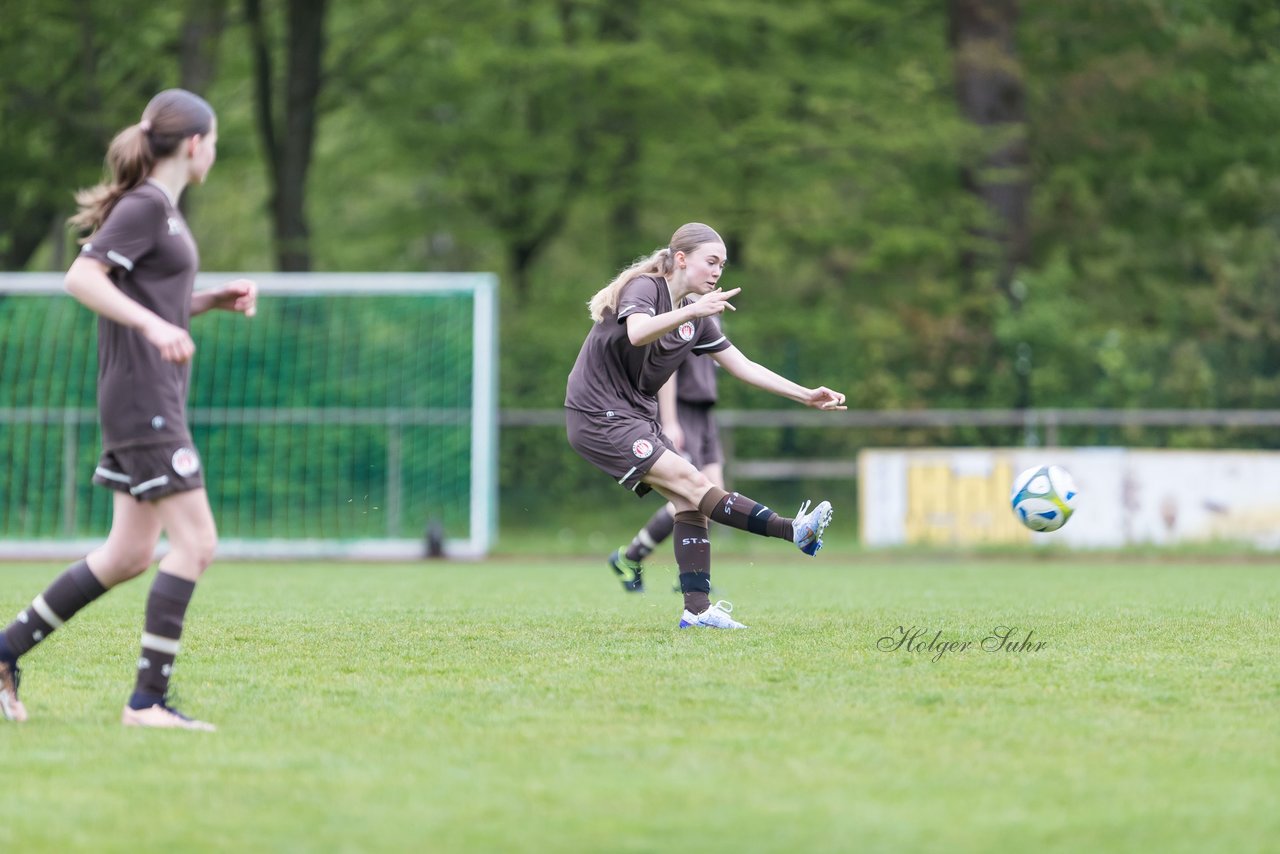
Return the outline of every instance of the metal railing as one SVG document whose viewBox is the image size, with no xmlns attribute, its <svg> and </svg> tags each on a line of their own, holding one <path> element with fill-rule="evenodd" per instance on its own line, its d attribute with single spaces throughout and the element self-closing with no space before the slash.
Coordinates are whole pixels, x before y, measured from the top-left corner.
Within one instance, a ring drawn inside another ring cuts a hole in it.
<svg viewBox="0 0 1280 854">
<path fill-rule="evenodd" d="M 1059 447 L 1063 427 L 1152 428 L 1208 427 L 1225 428 L 1280 428 L 1280 409 L 1039 409 L 854 410 L 832 413 L 801 409 L 755 410 L 727 409 L 715 413 L 727 446 L 732 445 L 732 430 L 756 428 L 811 428 L 844 429 L 1002 427 L 1021 429 L 1025 446 Z M 856 461 L 848 459 L 779 459 L 769 460 L 732 458 L 733 473 L 737 477 L 766 480 L 801 478 L 849 479 L 857 476 Z M 564 426 L 563 409 L 505 409 L 499 413 L 500 427 L 508 428 Z"/>
</svg>

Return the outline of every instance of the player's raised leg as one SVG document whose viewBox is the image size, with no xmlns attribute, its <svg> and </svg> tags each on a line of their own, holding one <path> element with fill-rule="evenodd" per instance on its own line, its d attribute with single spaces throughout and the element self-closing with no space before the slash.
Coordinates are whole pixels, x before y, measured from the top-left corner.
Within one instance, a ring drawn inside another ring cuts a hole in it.
<svg viewBox="0 0 1280 854">
<path fill-rule="evenodd" d="M 729 493 L 711 483 L 705 475 L 677 455 L 667 454 L 657 461 L 646 475 L 646 481 L 671 498 L 678 511 L 686 501 L 712 521 L 755 534 L 790 541 L 806 554 L 813 555 L 822 547 L 822 536 L 832 517 L 832 506 L 824 500 L 810 511 L 807 501 L 796 518 L 783 517 L 768 507 L 738 492 Z"/>
<path fill-rule="evenodd" d="M 106 542 L 59 575 L 0 635 L 0 709 L 7 720 L 26 721 L 27 713 L 18 696 L 20 670 L 17 660 L 62 626 L 81 610 L 116 585 L 144 573 L 151 562 L 160 532 L 160 521 L 152 508 L 120 493 L 114 495 L 112 528 Z"/>
<path fill-rule="evenodd" d="M 27 713 L 18 693 L 21 672 L 18 663 L 18 658 L 29 652 L 83 608 L 106 592 L 106 588 L 95 578 L 83 558 L 65 570 L 17 616 L 0 637 L 0 710 L 6 719 L 19 722 L 27 720 Z"/>
<path fill-rule="evenodd" d="M 184 618 L 198 580 L 213 559 L 217 540 L 216 528 L 205 490 L 201 488 L 172 495 L 159 500 L 155 504 L 172 548 L 162 560 L 147 601 L 135 689 L 122 713 L 122 723 L 128 726 L 187 729 L 213 731 L 213 725 L 186 717 L 169 703 L 169 685 L 179 648 Z"/>
<path fill-rule="evenodd" d="M 643 562 L 663 540 L 671 536 L 675 526 L 674 511 L 669 503 L 662 506 L 637 533 L 629 544 L 614 551 L 608 558 L 608 564 L 619 577 L 623 587 L 628 592 L 644 592 L 643 571 Z"/>
</svg>

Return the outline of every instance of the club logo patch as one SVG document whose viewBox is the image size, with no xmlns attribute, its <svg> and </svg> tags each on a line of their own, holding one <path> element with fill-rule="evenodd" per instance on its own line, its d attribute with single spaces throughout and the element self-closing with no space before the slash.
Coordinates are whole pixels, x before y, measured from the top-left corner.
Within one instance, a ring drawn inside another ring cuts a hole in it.
<svg viewBox="0 0 1280 854">
<path fill-rule="evenodd" d="M 183 233 L 182 222 L 175 217 L 170 217 L 167 219 L 168 233 L 171 235 L 179 235 Z"/>
<path fill-rule="evenodd" d="M 174 471 L 181 477 L 188 477 L 200 470 L 200 460 L 194 449 L 183 447 L 175 451 L 171 460 L 171 465 Z"/>
<path fill-rule="evenodd" d="M 693 338 L 695 330 L 693 322 L 687 321 L 679 326 L 677 332 L 682 341 L 689 341 Z"/>
<path fill-rule="evenodd" d="M 653 444 L 648 439 L 637 439 L 632 446 L 632 451 L 635 457 L 642 460 L 651 456 L 654 450 Z"/>
</svg>

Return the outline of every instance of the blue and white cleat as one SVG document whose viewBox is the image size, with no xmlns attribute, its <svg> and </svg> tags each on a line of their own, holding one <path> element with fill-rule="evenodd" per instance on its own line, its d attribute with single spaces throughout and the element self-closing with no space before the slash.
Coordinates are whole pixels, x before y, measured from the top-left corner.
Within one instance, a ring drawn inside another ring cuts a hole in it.
<svg viewBox="0 0 1280 854">
<path fill-rule="evenodd" d="M 733 620 L 730 614 L 733 609 L 732 603 L 720 600 L 703 613 L 696 615 L 687 610 L 683 612 L 678 628 L 701 627 L 723 629 L 745 629 L 749 626 Z"/>
<path fill-rule="evenodd" d="M 809 507 L 811 502 L 807 501 L 801 506 L 793 523 L 794 528 L 793 543 L 805 554 L 813 556 L 823 547 L 822 534 L 830 523 L 833 511 L 830 502 L 824 500 L 810 511 Z"/>
</svg>

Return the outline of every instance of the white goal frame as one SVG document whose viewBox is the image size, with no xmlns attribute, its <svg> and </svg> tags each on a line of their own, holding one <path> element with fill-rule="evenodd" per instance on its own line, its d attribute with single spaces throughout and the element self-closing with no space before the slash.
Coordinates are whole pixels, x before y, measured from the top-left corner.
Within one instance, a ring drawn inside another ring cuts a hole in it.
<svg viewBox="0 0 1280 854">
<path fill-rule="evenodd" d="M 489 273 L 198 273 L 196 290 L 216 286 L 237 278 L 250 278 L 258 284 L 260 299 L 276 296 L 353 296 L 470 294 L 473 300 L 469 525 L 468 537 L 443 543 L 445 557 L 477 559 L 487 554 L 497 535 L 497 487 L 498 279 Z M 407 560 L 427 556 L 427 531 L 421 538 L 303 539 L 220 539 L 218 557 L 253 559 L 303 559 L 307 558 Z M 99 539 L 67 538 L 30 540 L 0 539 L 0 559 L 72 559 L 83 555 L 105 541 L 106 530 Z M 96 425 L 97 413 L 91 409 L 19 409 L 0 407 L 0 424 L 34 420 L 43 423 Z M 0 273 L 0 294 L 64 294 L 63 273 Z M 386 419 L 386 423 L 413 423 L 432 414 L 410 410 L 370 410 L 362 412 L 343 411 L 339 416 L 345 423 L 370 423 L 367 419 Z M 87 476 L 75 466 L 63 466 L 63 493 Z M 311 424 L 323 410 L 297 411 L 298 421 Z M 198 424 L 205 413 L 191 409 L 188 416 Z M 279 410 L 277 420 L 291 421 L 289 410 Z M 0 473 L 10 462 L 0 459 Z M 62 504 L 66 516 L 68 498 Z"/>
</svg>

